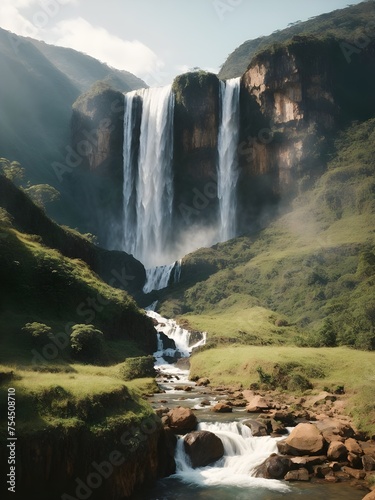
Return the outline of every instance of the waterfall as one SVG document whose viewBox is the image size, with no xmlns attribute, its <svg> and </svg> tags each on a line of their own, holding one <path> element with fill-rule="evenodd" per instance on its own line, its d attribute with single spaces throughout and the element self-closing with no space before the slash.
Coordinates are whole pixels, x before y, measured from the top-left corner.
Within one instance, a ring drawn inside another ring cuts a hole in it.
<svg viewBox="0 0 375 500">
<path fill-rule="evenodd" d="M 201 486 L 215 485 L 238 486 L 250 488 L 263 488 L 283 492 L 290 492 L 289 486 L 279 481 L 252 477 L 252 471 L 273 453 L 277 453 L 277 439 L 268 436 L 262 437 L 253 437 L 249 428 L 238 422 L 218 422 L 216 423 L 200 423 L 198 429 L 212 432 L 220 438 L 224 447 L 224 454 L 223 458 L 207 467 L 195 469 L 191 467 L 190 461 L 184 450 L 182 437 L 178 440 L 175 458 L 176 462 L 176 476 L 184 482 Z"/>
<path fill-rule="evenodd" d="M 161 266 L 153 267 L 155 268 L 146 269 L 146 283 L 143 288 L 143 293 L 149 293 L 154 290 L 160 290 L 168 286 L 172 271 L 175 267 L 175 263 L 169 265 Z"/>
<path fill-rule="evenodd" d="M 180 282 L 182 266 L 182 259 L 179 260 L 175 262 L 174 273 L 174 283 L 176 284 Z"/>
<path fill-rule="evenodd" d="M 124 129 L 123 158 L 123 209 L 124 215 L 123 240 L 123 246 L 127 252 L 132 254 L 136 252 L 136 229 L 137 225 L 136 206 L 136 195 L 137 161 L 138 160 L 137 153 L 138 148 L 134 139 L 134 132 L 136 119 L 135 114 L 136 92 L 125 93 Z"/>
<path fill-rule="evenodd" d="M 125 95 L 124 134 L 124 235 L 124 250 L 131 253 L 148 267 L 155 266 L 162 263 L 165 250 L 171 231 L 173 196 L 172 160 L 173 154 L 173 120 L 174 98 L 170 85 L 162 88 L 144 89 Z M 139 143 L 139 152 L 133 137 L 137 109 L 133 104 L 135 97 L 139 98 L 142 103 Z"/>
<path fill-rule="evenodd" d="M 146 270 L 146 282 L 143 288 L 143 293 L 149 293 L 154 290 L 160 290 L 166 288 L 169 284 L 173 275 L 173 283 L 176 284 L 180 281 L 181 271 L 181 264 L 182 260 L 179 260 L 169 265 L 157 266 Z"/>
<path fill-rule="evenodd" d="M 147 315 L 158 322 L 157 326 L 155 327 L 158 331 L 163 333 L 175 342 L 176 348 L 183 357 L 188 357 L 193 349 L 205 344 L 206 340 L 206 333 L 204 332 L 199 335 L 200 339 L 193 343 L 192 344 L 191 332 L 179 326 L 174 320 L 165 318 L 148 308 L 146 310 Z M 162 358 L 163 352 L 159 351 L 153 355 L 157 358 Z"/>
<path fill-rule="evenodd" d="M 225 241 L 236 236 L 236 192 L 238 177 L 238 157 L 239 127 L 239 110 L 240 78 L 234 78 L 220 83 L 221 119 L 218 138 L 218 194 L 219 202 L 220 232 L 219 237 L 220 241 Z"/>
</svg>

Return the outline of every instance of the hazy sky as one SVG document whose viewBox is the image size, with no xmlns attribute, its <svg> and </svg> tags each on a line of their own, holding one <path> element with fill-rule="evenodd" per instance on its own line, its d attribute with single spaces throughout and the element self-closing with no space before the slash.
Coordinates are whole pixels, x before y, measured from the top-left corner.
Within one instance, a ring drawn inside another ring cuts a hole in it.
<svg viewBox="0 0 375 500">
<path fill-rule="evenodd" d="M 153 86 L 170 82 L 175 75 L 194 67 L 217 71 L 228 55 L 244 41 L 284 28 L 290 23 L 347 6 L 349 0 L 104 0 L 0 0 L 0 26 L 21 35 L 34 37 L 56 45 L 66 46 L 84 52 L 105 62 L 114 67 L 131 71 Z M 351 0 L 352 5 L 361 0 Z"/>
</svg>

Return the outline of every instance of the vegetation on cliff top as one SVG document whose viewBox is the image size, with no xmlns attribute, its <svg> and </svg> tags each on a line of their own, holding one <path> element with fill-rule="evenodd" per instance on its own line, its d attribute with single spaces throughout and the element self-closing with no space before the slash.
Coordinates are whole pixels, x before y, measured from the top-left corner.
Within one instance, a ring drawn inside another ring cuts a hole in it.
<svg viewBox="0 0 375 500">
<path fill-rule="evenodd" d="M 375 12 L 374 1 L 370 0 L 347 8 L 320 15 L 305 22 L 298 21 L 284 30 L 278 30 L 270 35 L 251 40 L 245 42 L 231 53 L 223 65 L 219 73 L 219 77 L 223 79 L 227 79 L 242 75 L 246 70 L 254 56 L 273 45 L 282 43 L 291 39 L 297 35 L 332 36 L 350 43 L 361 38 L 364 34 L 373 38 L 374 32 Z"/>
</svg>

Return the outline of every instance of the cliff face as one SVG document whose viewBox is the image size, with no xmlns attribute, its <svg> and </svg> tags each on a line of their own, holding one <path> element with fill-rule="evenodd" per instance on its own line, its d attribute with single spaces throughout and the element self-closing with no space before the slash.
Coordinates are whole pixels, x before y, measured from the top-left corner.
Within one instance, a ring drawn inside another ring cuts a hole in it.
<svg viewBox="0 0 375 500">
<path fill-rule="evenodd" d="M 87 428 L 78 428 L 62 430 L 57 428 L 22 437 L 17 443 L 17 480 L 16 484 L 17 498 L 33 497 L 42 500 L 68 500 L 80 498 L 89 498 L 98 499 L 107 498 L 118 500 L 129 497 L 136 489 L 151 483 L 159 477 L 164 477 L 173 472 L 166 464 L 167 451 L 162 445 L 165 440 L 164 431 L 161 427 L 159 419 L 155 415 L 147 418 L 137 426 L 119 425 L 114 429 L 109 429 L 98 436 Z"/>
<path fill-rule="evenodd" d="M 279 206 L 280 200 L 287 202 L 310 185 L 323 173 L 337 133 L 354 120 L 366 120 L 375 113 L 375 97 L 373 91 L 375 79 L 375 42 L 370 40 L 361 50 L 354 48 L 349 57 L 343 49 L 343 41 L 333 37 L 295 36 L 292 40 L 265 50 L 254 57 L 241 81 L 240 110 L 240 139 L 238 150 L 240 177 L 238 185 L 238 226 L 241 233 L 264 223 L 259 216 L 272 213 Z M 197 226 L 206 226 L 217 221 L 218 206 L 217 189 L 217 144 L 220 119 L 220 84 L 216 75 L 198 71 L 181 75 L 174 80 L 173 89 L 175 95 L 173 172 L 174 178 L 174 226 L 176 231 Z M 78 105 L 75 111 L 76 143 L 82 135 L 82 129 L 93 126 L 100 118 L 119 125 L 113 130 L 105 122 L 96 129 L 95 135 L 97 144 L 85 161 L 87 177 L 86 192 L 98 178 L 101 185 L 91 189 L 89 197 L 84 199 L 87 206 L 92 207 L 91 197 L 105 207 L 104 217 L 108 222 L 109 213 L 118 229 L 117 242 L 121 234 L 122 200 L 122 129 L 123 109 L 113 116 L 107 93 Z M 108 224 L 98 218 L 94 223 L 96 233 L 108 232 Z M 90 208 L 89 218 L 95 219 L 95 208 Z M 108 234 L 104 238 L 107 245 L 112 246 Z M 105 197 L 111 192 L 111 201 Z"/>
<path fill-rule="evenodd" d="M 312 37 L 294 37 L 290 44 L 266 51 L 255 57 L 242 79 L 241 100 L 241 140 L 239 150 L 240 167 L 239 202 L 245 216 L 240 221 L 245 228 L 266 205 L 272 206 L 281 199 L 289 199 L 321 175 L 327 161 L 327 153 L 338 130 L 350 121 L 356 119 L 367 119 L 375 110 L 375 101 L 370 87 L 375 81 L 372 43 L 349 65 L 342 52 L 339 41 L 335 39 L 319 40 Z"/>
<path fill-rule="evenodd" d="M 122 93 L 114 90 L 103 84 L 97 84 L 77 100 L 73 106 L 72 127 L 72 148 L 74 161 L 78 168 L 72 167 L 70 176 L 66 175 L 72 196 L 79 202 L 82 216 L 86 223 L 85 230 L 98 235 L 100 243 L 109 248 L 118 247 L 118 242 L 122 237 L 120 223 L 122 216 L 123 155 L 122 153 L 123 137 L 124 98 Z"/>
<path fill-rule="evenodd" d="M 175 195 L 174 202 L 176 218 L 180 227 L 189 224 L 200 223 L 211 220 L 216 212 L 217 202 L 214 195 L 208 198 L 211 203 L 207 203 L 207 190 L 212 190 L 216 185 L 217 142 L 219 122 L 219 81 L 216 75 L 201 72 L 183 74 L 176 78 L 173 84 L 173 89 L 175 96 L 174 135 L 174 175 Z"/>
</svg>

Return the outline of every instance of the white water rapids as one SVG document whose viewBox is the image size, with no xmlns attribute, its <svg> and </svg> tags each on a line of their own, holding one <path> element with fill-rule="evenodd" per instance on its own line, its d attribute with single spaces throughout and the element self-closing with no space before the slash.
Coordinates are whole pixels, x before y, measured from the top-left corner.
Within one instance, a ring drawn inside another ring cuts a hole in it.
<svg viewBox="0 0 375 500">
<path fill-rule="evenodd" d="M 207 423 L 201 422 L 197 430 L 204 430 L 212 432 L 221 439 L 224 446 L 224 457 L 210 466 L 195 469 L 191 467 L 189 459 L 184 450 L 183 437 L 179 439 L 175 458 L 177 467 L 176 476 L 186 483 L 202 486 L 215 485 L 238 486 L 252 488 L 257 488 L 261 487 L 287 493 L 290 489 L 288 485 L 280 481 L 252 477 L 251 475 L 255 468 L 259 465 L 273 453 L 277 453 L 277 439 L 268 436 L 262 437 L 253 437 L 250 428 L 238 422 L 227 422 Z"/>
</svg>

